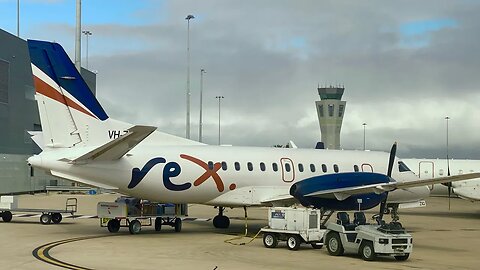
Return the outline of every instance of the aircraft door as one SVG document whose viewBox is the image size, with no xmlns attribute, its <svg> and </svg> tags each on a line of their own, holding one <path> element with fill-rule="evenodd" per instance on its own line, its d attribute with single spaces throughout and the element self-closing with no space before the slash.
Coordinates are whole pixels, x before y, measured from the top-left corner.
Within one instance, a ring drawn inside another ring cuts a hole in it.
<svg viewBox="0 0 480 270">
<path fill-rule="evenodd" d="M 372 165 L 371 165 L 367 163 L 363 163 L 361 166 L 362 172 L 373 172 L 373 168 Z"/>
<path fill-rule="evenodd" d="M 418 174 L 419 178 L 424 179 L 434 178 L 435 177 L 434 162 L 430 161 L 420 161 L 419 164 L 419 169 Z M 429 186 L 428 186 L 430 190 L 433 190 L 434 189 L 434 185 L 433 184 Z"/>
<path fill-rule="evenodd" d="M 282 173 L 282 180 L 285 182 L 292 182 L 295 178 L 295 172 L 294 165 L 292 160 L 288 158 L 281 158 L 280 161 Z"/>
</svg>

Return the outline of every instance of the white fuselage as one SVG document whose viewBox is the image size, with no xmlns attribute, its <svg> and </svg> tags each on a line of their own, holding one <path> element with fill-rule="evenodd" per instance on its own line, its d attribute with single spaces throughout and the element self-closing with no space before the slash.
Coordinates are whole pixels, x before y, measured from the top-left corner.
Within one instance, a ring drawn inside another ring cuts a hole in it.
<svg viewBox="0 0 480 270">
<path fill-rule="evenodd" d="M 287 195 L 292 183 L 312 177 L 340 172 L 354 172 L 354 170 L 386 174 L 389 154 L 383 152 L 299 149 L 222 146 L 156 146 L 139 144 L 121 159 L 114 161 L 95 162 L 84 164 L 70 164 L 66 161 L 58 159 L 74 154 L 71 149 L 51 151 L 44 151 L 41 155 L 32 157 L 29 162 L 34 166 L 51 170 L 53 174 L 81 182 L 85 179 L 98 183 L 117 188 L 120 192 L 141 198 L 164 202 L 181 203 L 196 203 L 225 206 L 265 205 L 263 202 L 280 195 Z M 392 203 L 417 201 L 428 196 L 430 190 L 425 186 L 391 192 L 388 201 Z M 393 168 L 392 178 L 398 181 L 407 181 L 417 179 L 411 171 L 399 172 L 398 161 Z M 132 188 L 128 187 L 131 183 L 134 167 L 139 172 L 143 171 L 143 178 Z M 149 168 L 143 167 L 152 160 L 159 161 Z M 205 170 L 209 163 L 214 172 Z M 172 190 L 172 186 L 179 190 Z"/>
<path fill-rule="evenodd" d="M 416 175 L 422 179 L 444 177 L 448 174 L 447 159 L 401 159 Z M 473 180 L 452 182 L 452 188 L 456 195 L 469 200 L 480 200 L 480 179 L 471 179 Z M 480 160 L 451 159 L 449 160 L 450 176 L 476 172 L 480 172 Z M 440 189 L 445 189 L 444 194 L 447 188 L 438 185 L 438 184 L 429 188 L 433 190 Z"/>
</svg>

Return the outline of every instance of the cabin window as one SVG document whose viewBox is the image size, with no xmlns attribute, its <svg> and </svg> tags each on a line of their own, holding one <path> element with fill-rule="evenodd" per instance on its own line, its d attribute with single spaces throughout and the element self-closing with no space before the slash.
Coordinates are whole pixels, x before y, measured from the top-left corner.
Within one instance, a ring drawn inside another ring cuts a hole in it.
<svg viewBox="0 0 480 270">
<path fill-rule="evenodd" d="M 285 168 L 286 172 L 290 172 L 291 171 L 291 167 L 290 164 L 286 163 L 285 166 Z"/>
<path fill-rule="evenodd" d="M 240 171 L 240 163 L 239 162 L 235 162 L 234 165 L 236 171 Z"/>
<path fill-rule="evenodd" d="M 298 166 L 298 170 L 301 172 L 305 171 L 304 170 L 303 164 L 299 163 Z"/>
<path fill-rule="evenodd" d="M 274 172 L 278 171 L 278 167 L 277 163 L 272 163 L 272 167 L 273 171 L 276 171 Z"/>
<path fill-rule="evenodd" d="M 223 171 L 226 171 L 227 169 L 227 163 L 224 161 L 222 161 L 221 166 Z"/>
<path fill-rule="evenodd" d="M 339 172 L 339 168 L 337 164 L 334 164 L 333 167 L 335 172 L 338 173 Z"/>
<path fill-rule="evenodd" d="M 208 167 L 211 171 L 212 170 L 214 169 L 214 165 L 212 161 L 208 161 Z"/>
<path fill-rule="evenodd" d="M 253 164 L 250 162 L 247 163 L 247 168 L 249 171 L 253 171 Z"/>
<path fill-rule="evenodd" d="M 310 168 L 311 172 L 315 172 L 316 171 L 315 166 L 314 164 L 310 164 Z"/>
<path fill-rule="evenodd" d="M 327 168 L 326 164 L 322 164 L 321 168 L 322 166 L 322 170 L 325 174 L 327 172 Z"/>
<path fill-rule="evenodd" d="M 354 165 L 354 170 L 355 172 L 359 172 L 359 168 L 358 165 Z"/>
<path fill-rule="evenodd" d="M 264 163 L 262 161 L 260 164 L 260 169 L 261 171 L 265 171 L 266 169 L 266 167 Z"/>
</svg>

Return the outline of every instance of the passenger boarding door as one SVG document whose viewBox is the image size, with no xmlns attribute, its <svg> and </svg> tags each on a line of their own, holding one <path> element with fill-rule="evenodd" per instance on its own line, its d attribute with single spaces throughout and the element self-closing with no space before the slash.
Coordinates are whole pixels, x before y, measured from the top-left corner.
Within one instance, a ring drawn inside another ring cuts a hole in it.
<svg viewBox="0 0 480 270">
<path fill-rule="evenodd" d="M 424 179 L 434 178 L 435 173 L 434 168 L 434 162 L 430 161 L 420 161 L 419 164 L 419 169 L 418 174 L 419 178 Z M 434 188 L 434 186 L 433 184 L 429 186 L 428 186 L 431 192 Z"/>
<path fill-rule="evenodd" d="M 373 172 L 373 168 L 371 164 L 365 163 L 364 162 L 361 166 L 362 172 Z"/>
<path fill-rule="evenodd" d="M 282 180 L 285 182 L 292 182 L 295 178 L 295 174 L 293 161 L 291 159 L 287 158 L 281 158 L 280 161 L 282 173 Z"/>
</svg>

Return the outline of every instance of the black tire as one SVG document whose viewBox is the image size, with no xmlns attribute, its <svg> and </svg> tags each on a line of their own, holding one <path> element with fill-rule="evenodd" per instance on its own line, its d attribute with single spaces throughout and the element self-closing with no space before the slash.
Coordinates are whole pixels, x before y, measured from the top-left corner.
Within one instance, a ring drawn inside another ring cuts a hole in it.
<svg viewBox="0 0 480 270">
<path fill-rule="evenodd" d="M 323 243 L 311 243 L 312 248 L 317 249 L 321 249 L 323 247 Z"/>
<path fill-rule="evenodd" d="M 12 219 L 12 213 L 10 211 L 6 211 L 1 214 L 2 218 L 3 221 L 6 222 L 10 222 Z"/>
<path fill-rule="evenodd" d="M 299 236 L 297 235 L 290 235 L 287 239 L 287 245 L 289 249 L 295 251 L 299 249 L 301 242 L 301 240 Z"/>
<path fill-rule="evenodd" d="M 52 216 L 49 214 L 42 214 L 40 217 L 40 223 L 44 225 L 50 224 L 52 219 Z"/>
<path fill-rule="evenodd" d="M 59 224 L 62 220 L 62 215 L 59 213 L 55 213 L 51 214 L 51 219 L 54 224 Z"/>
<path fill-rule="evenodd" d="M 112 219 L 108 221 L 107 226 L 109 232 L 114 233 L 118 232 L 120 228 L 120 221 L 116 219 Z"/>
<path fill-rule="evenodd" d="M 363 260 L 368 261 L 372 261 L 376 259 L 376 254 L 373 245 L 374 244 L 370 241 L 363 240 L 361 244 L 359 250 L 359 254 L 362 258 Z"/>
<path fill-rule="evenodd" d="M 130 234 L 136 234 L 140 233 L 141 229 L 141 225 L 140 221 L 139 221 L 135 219 L 129 222 L 129 230 Z"/>
<path fill-rule="evenodd" d="M 398 256 L 394 256 L 397 261 L 405 261 L 409 258 L 409 254 L 405 254 L 405 255 Z"/>
<path fill-rule="evenodd" d="M 176 218 L 174 224 L 175 233 L 176 232 L 181 232 L 182 226 L 182 220 L 180 218 Z"/>
<path fill-rule="evenodd" d="M 335 232 L 332 232 L 327 234 L 325 243 L 328 253 L 333 256 L 340 256 L 344 254 L 344 249 L 339 234 Z"/>
<path fill-rule="evenodd" d="M 155 220 L 155 231 L 161 231 L 162 223 L 162 218 L 158 217 Z"/>
<path fill-rule="evenodd" d="M 226 216 L 220 216 L 218 215 L 214 217 L 213 222 L 214 227 L 217 228 L 225 229 L 229 227 L 230 223 L 230 221 L 228 217 Z"/>
<path fill-rule="evenodd" d="M 264 233 L 263 238 L 263 242 L 265 247 L 268 248 L 273 248 L 277 247 L 278 243 L 278 238 L 276 234 L 272 233 Z"/>
</svg>

